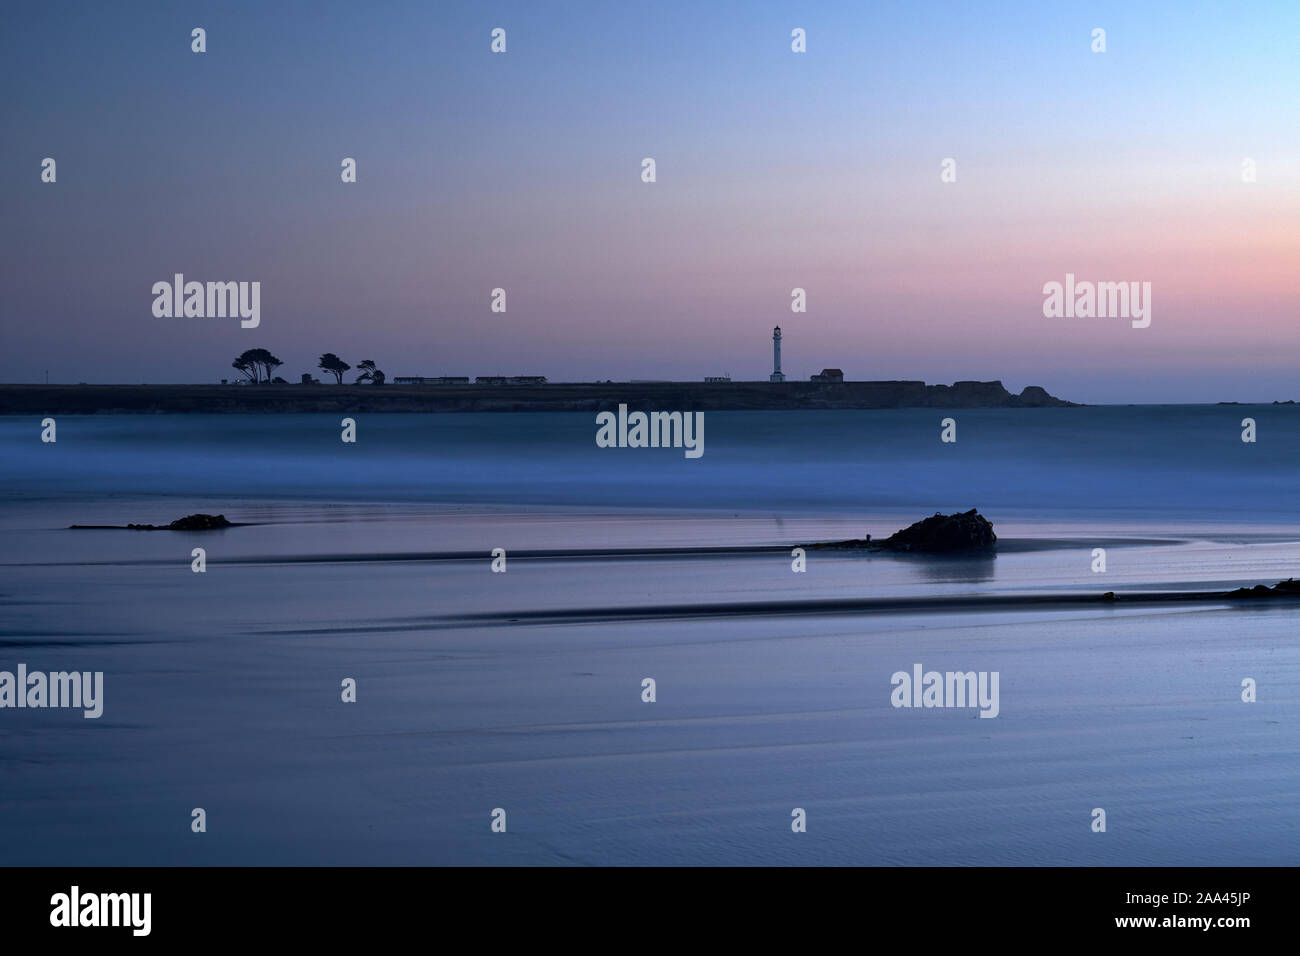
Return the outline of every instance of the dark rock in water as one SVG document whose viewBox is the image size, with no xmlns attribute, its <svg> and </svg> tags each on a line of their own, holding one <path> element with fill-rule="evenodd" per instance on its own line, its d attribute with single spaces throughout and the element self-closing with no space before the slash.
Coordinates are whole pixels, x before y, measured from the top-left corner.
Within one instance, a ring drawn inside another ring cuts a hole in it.
<svg viewBox="0 0 1300 956">
<path fill-rule="evenodd" d="M 884 549 L 894 551 L 928 553 L 947 553 L 959 551 L 985 551 L 994 549 L 997 540 L 992 523 L 979 514 L 975 508 L 967 512 L 945 516 L 938 513 L 899 531 L 880 544 Z"/>
<path fill-rule="evenodd" d="M 880 541 L 872 541 L 871 536 L 850 538 L 845 541 L 823 541 L 816 544 L 800 545 L 804 548 L 824 550 L 901 551 L 916 554 L 951 554 L 960 551 L 991 551 L 997 547 L 997 536 L 993 531 L 993 523 L 974 509 L 955 515 L 934 514 Z"/>
<path fill-rule="evenodd" d="M 197 513 L 177 519 L 165 526 L 128 524 L 127 528 L 135 530 L 171 530 L 186 531 L 209 530 L 234 526 L 222 515 L 214 515 Z"/>
<path fill-rule="evenodd" d="M 230 522 L 224 515 L 214 515 L 197 513 L 177 519 L 166 525 L 138 524 L 129 524 L 125 526 L 102 526 L 72 525 L 69 529 L 167 530 L 188 531 L 212 530 L 232 527 L 236 527 L 237 523 Z"/>
<path fill-rule="evenodd" d="M 213 515 L 197 513 L 173 521 L 166 527 L 170 530 L 180 530 L 184 531 L 199 530 L 207 530 L 234 526 L 223 514 Z"/>
<path fill-rule="evenodd" d="M 1239 598 L 1261 598 L 1285 595 L 1300 595 L 1300 582 L 1291 577 L 1286 580 L 1279 582 L 1276 586 L 1270 587 L 1263 585 L 1257 585 L 1252 588 L 1238 588 L 1225 594 L 1226 597 Z"/>
<path fill-rule="evenodd" d="M 1264 585 L 1257 585 L 1252 588 L 1238 588 L 1227 593 L 1227 597 L 1268 597 L 1275 593 L 1273 589 Z"/>
<path fill-rule="evenodd" d="M 992 524 L 974 509 L 967 512 L 945 516 L 939 513 L 917 522 L 882 541 L 873 541 L 870 534 L 863 538 L 801 545 L 807 549 L 830 550 L 885 551 L 937 554 L 965 552 L 987 552 L 995 549 L 997 539 Z"/>
</svg>

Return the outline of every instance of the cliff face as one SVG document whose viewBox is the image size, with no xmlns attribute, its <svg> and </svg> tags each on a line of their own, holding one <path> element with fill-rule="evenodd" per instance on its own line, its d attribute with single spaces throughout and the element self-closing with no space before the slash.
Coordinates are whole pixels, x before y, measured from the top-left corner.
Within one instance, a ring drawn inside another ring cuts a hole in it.
<svg viewBox="0 0 1300 956">
<path fill-rule="evenodd" d="M 1008 405 L 1013 397 L 999 381 L 988 382 L 960 381 L 951 386 L 937 385 L 926 387 L 929 400 L 926 404 L 932 407 L 1000 407 Z"/>
<path fill-rule="evenodd" d="M 1027 386 L 1019 395 L 1014 397 L 1010 404 L 1021 407 L 1064 407 L 1073 406 L 1077 403 L 1067 402 L 1052 396 L 1040 386 Z"/>
<path fill-rule="evenodd" d="M 1000 381 L 984 382 L 962 381 L 950 386 L 940 385 L 926 386 L 926 401 L 921 404 L 925 407 L 1072 407 L 1076 404 L 1052 396 L 1040 386 L 1027 386 L 1018 396 L 1008 392 Z"/>
<path fill-rule="evenodd" d="M 1038 386 L 1029 386 L 1018 396 L 1007 391 L 1000 382 L 958 382 L 950 385 L 927 385 L 919 380 L 833 383 L 789 382 L 686 383 L 682 382 L 549 384 L 534 386 L 432 386 L 314 385 L 0 386 L 0 414 L 19 415 L 121 413 L 271 413 L 529 411 L 613 411 L 620 403 L 642 411 L 850 409 L 905 408 L 1062 407 L 1074 404 L 1055 398 Z"/>
</svg>

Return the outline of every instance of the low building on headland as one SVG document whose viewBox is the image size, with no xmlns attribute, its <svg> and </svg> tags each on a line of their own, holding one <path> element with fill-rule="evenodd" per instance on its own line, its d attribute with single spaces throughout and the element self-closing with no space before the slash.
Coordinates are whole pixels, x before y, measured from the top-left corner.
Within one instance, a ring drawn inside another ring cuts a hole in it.
<svg viewBox="0 0 1300 956">
<path fill-rule="evenodd" d="M 401 385 L 467 385 L 470 381 L 468 376 L 449 376 L 431 377 L 409 376 L 398 376 L 393 379 L 394 384 Z"/>
<path fill-rule="evenodd" d="M 821 373 L 810 376 L 810 382 L 829 382 L 842 383 L 844 380 L 844 374 L 842 370 L 837 368 L 824 368 Z"/>
<path fill-rule="evenodd" d="M 707 376 L 703 379 L 705 383 L 727 383 L 731 382 L 731 376 Z"/>
<path fill-rule="evenodd" d="M 543 376 L 477 376 L 474 384 L 481 385 L 539 385 L 547 383 L 547 378 Z"/>
</svg>

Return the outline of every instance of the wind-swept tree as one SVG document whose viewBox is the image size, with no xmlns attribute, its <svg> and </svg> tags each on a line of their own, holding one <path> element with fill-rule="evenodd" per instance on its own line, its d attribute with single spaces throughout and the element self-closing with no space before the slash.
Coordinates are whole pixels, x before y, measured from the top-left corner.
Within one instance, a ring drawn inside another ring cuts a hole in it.
<svg viewBox="0 0 1300 956">
<path fill-rule="evenodd" d="M 385 383 L 386 379 L 385 373 L 381 370 L 377 368 L 373 360 L 364 360 L 358 364 L 356 368 L 362 372 L 355 381 L 358 383 L 368 381 L 376 385 L 381 385 Z"/>
<path fill-rule="evenodd" d="M 253 357 L 254 350 L 250 349 L 242 353 L 231 363 L 233 367 L 245 375 L 250 382 L 256 382 L 259 380 L 257 364 Z"/>
<path fill-rule="evenodd" d="M 254 351 L 258 354 L 257 362 L 263 367 L 265 380 L 268 382 L 272 382 L 272 372 L 277 368 L 285 363 L 266 349 L 258 349 Z"/>
<path fill-rule="evenodd" d="M 274 369 L 285 364 L 268 350 L 261 348 L 244 350 L 232 363 L 232 367 L 242 372 L 249 377 L 250 382 L 271 382 Z"/>
<path fill-rule="evenodd" d="M 335 353 L 325 353 L 320 357 L 318 367 L 324 371 L 334 374 L 336 378 L 337 383 L 341 385 L 343 373 L 351 369 L 351 365 L 343 361 Z"/>
</svg>

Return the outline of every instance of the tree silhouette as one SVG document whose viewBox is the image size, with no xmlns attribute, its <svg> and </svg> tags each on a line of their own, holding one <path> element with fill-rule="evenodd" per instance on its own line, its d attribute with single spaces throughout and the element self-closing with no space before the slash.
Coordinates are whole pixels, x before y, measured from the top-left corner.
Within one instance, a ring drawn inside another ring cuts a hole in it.
<svg viewBox="0 0 1300 956">
<path fill-rule="evenodd" d="M 338 384 L 342 384 L 342 375 L 352 367 L 349 364 L 340 359 L 335 353 L 325 353 L 320 357 L 318 367 L 324 371 L 330 372 L 336 376 L 336 380 Z"/>
<path fill-rule="evenodd" d="M 252 350 L 246 350 L 231 363 L 233 367 L 245 375 L 250 382 L 258 382 L 258 377 L 257 366 L 251 357 Z"/>
<path fill-rule="evenodd" d="M 270 382 L 272 379 L 272 371 L 285 363 L 266 349 L 259 349 L 255 352 L 259 353 L 258 362 L 263 367 L 266 381 Z"/>
<path fill-rule="evenodd" d="M 256 383 L 264 381 L 271 382 L 274 369 L 285 364 L 265 348 L 247 349 L 232 362 L 232 366 L 249 377 L 250 381 Z"/>
<path fill-rule="evenodd" d="M 373 360 L 364 360 L 357 364 L 357 369 L 363 373 L 356 378 L 356 383 L 360 383 L 364 381 L 368 381 L 376 385 L 381 385 L 385 383 L 386 379 L 385 373 L 377 368 Z"/>
</svg>

